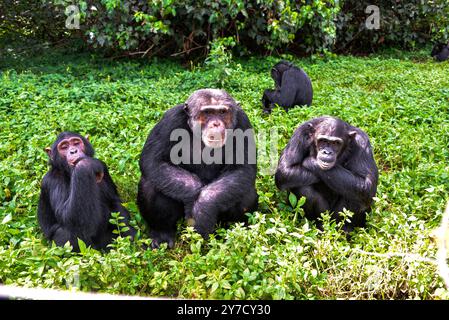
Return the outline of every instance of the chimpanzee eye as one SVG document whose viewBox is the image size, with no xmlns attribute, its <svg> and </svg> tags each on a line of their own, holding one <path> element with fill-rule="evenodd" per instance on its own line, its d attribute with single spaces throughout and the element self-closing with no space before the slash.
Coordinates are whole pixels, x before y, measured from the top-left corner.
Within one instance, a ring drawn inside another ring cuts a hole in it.
<svg viewBox="0 0 449 320">
<path fill-rule="evenodd" d="M 220 110 L 220 114 L 225 114 L 227 111 L 228 110 L 222 109 Z"/>
</svg>

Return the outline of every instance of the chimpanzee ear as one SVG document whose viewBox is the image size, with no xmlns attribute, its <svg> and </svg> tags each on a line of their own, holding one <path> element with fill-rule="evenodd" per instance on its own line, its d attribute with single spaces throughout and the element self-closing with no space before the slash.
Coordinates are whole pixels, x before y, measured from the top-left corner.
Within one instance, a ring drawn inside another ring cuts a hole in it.
<svg viewBox="0 0 449 320">
<path fill-rule="evenodd" d="M 307 134 L 308 139 L 312 139 L 315 133 L 315 128 L 313 124 L 312 123 L 308 123 L 307 126 L 307 130 L 305 130 L 306 136 Z"/>
<path fill-rule="evenodd" d="M 187 113 L 189 113 L 189 107 L 187 103 L 184 103 L 183 110 Z"/>
<path fill-rule="evenodd" d="M 312 123 L 308 123 L 308 129 L 310 133 L 314 133 L 315 132 L 315 128 L 313 124 Z"/>
<path fill-rule="evenodd" d="M 50 158 L 52 158 L 52 154 L 51 149 L 50 147 L 46 147 L 45 149 L 44 147 L 44 150 L 47 154 L 49 157 Z"/>
<path fill-rule="evenodd" d="M 351 139 L 354 139 L 357 134 L 357 132 L 355 131 L 349 131 L 348 134 Z"/>
<path fill-rule="evenodd" d="M 88 142 L 90 137 L 89 135 L 90 134 L 86 134 L 85 137 L 85 138 Z"/>
</svg>

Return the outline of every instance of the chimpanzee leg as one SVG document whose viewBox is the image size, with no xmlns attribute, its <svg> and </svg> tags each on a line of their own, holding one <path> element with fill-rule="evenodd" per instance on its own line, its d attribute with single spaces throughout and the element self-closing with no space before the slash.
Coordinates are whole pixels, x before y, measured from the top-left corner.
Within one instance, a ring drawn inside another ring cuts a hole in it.
<svg viewBox="0 0 449 320">
<path fill-rule="evenodd" d="M 245 196 L 242 201 L 236 204 L 235 206 L 228 210 L 219 214 L 218 219 L 221 222 L 227 223 L 238 222 L 243 222 L 247 225 L 248 219 L 245 213 L 256 211 L 258 207 L 258 196 L 256 190 L 250 190 Z"/>
<path fill-rule="evenodd" d="M 346 209 L 354 213 L 353 217 L 351 218 L 351 222 L 345 222 L 344 227 L 343 225 L 343 230 L 348 233 L 353 231 L 354 227 L 365 227 L 366 223 L 366 210 L 361 207 L 360 203 L 358 203 L 342 197 L 339 200 L 332 211 L 334 212 L 334 219 L 337 221 L 341 221 L 342 217 L 339 213 Z"/>
<path fill-rule="evenodd" d="M 60 226 L 55 230 L 53 234 L 52 239 L 58 246 L 64 246 L 64 245 L 68 240 L 73 247 L 73 251 L 78 252 L 79 252 L 78 239 L 72 232 Z"/>
<path fill-rule="evenodd" d="M 303 186 L 301 187 L 292 189 L 292 191 L 298 198 L 302 196 L 306 197 L 306 201 L 303 208 L 306 216 L 309 220 L 314 220 L 318 228 L 322 229 L 322 221 L 317 220 L 323 212 L 331 209 L 329 203 L 323 195 L 316 189 L 312 186 Z"/>
<path fill-rule="evenodd" d="M 145 183 L 142 178 L 139 187 L 137 202 L 142 216 L 146 221 L 150 229 L 149 233 L 152 240 L 151 248 L 158 248 L 162 243 L 166 242 L 171 249 L 174 246 L 177 221 L 184 216 L 184 205 L 180 202 L 168 197 L 154 189 L 149 183 Z"/>
<path fill-rule="evenodd" d="M 269 89 L 265 90 L 262 98 L 263 110 L 264 113 L 271 113 L 274 106 L 274 105 L 272 102 L 272 97 L 270 97 L 274 94 L 274 90 L 267 90 Z"/>
</svg>

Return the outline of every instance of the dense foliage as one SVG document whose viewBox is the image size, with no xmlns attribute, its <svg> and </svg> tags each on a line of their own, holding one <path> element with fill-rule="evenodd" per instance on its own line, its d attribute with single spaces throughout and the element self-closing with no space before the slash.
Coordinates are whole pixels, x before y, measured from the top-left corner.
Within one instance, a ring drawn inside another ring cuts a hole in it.
<svg viewBox="0 0 449 320">
<path fill-rule="evenodd" d="M 268 72 L 278 58 L 253 58 L 235 61 L 229 56 L 222 57 L 219 46 L 206 67 L 194 66 L 189 70 L 167 59 L 141 64 L 135 61 L 116 62 L 95 57 L 46 52 L 45 55 L 5 61 L 0 67 L 0 283 L 53 288 L 77 288 L 84 291 L 197 298 L 277 299 L 382 298 L 449 298 L 434 264 L 406 255 L 413 254 L 433 258 L 437 249 L 428 234 L 438 225 L 448 195 L 449 175 L 449 92 L 448 63 L 435 64 L 425 53 L 412 55 L 387 54 L 368 58 L 335 57 L 325 61 L 315 57 L 301 60 L 289 58 L 305 69 L 312 79 L 315 93 L 313 107 L 293 109 L 287 114 L 278 107 L 270 116 L 263 116 L 260 101 L 263 89 L 274 86 Z M 302 217 L 301 203 L 276 189 L 272 175 L 266 173 L 267 159 L 260 158 L 257 186 L 260 197 L 260 210 L 250 215 L 250 227 L 237 224 L 226 230 L 221 228 L 206 242 L 184 224 L 179 224 L 177 245 L 174 249 L 146 250 L 142 246 L 149 243 L 145 226 L 135 204 L 136 191 L 139 178 L 138 159 L 148 133 L 168 108 L 186 99 L 193 90 L 221 85 L 241 102 L 258 133 L 275 128 L 280 135 L 275 160 L 299 123 L 314 117 L 327 114 L 337 116 L 365 130 L 370 137 L 380 172 L 378 193 L 366 229 L 358 230 L 349 241 L 325 215 L 325 232 L 320 232 Z M 53 247 L 44 240 L 37 224 L 36 211 L 40 182 L 47 169 L 47 159 L 44 150 L 62 130 L 73 130 L 90 136 L 98 157 L 106 162 L 140 234 L 136 243 L 119 237 L 108 254 L 85 248 L 77 255 L 66 248 Z"/>
<path fill-rule="evenodd" d="M 368 51 L 373 50 L 382 46 L 395 46 L 408 49 L 422 46 L 432 40 L 449 41 L 449 3 L 445 0 L 431 0 L 427 1 L 415 0 L 408 1 L 386 0 L 382 1 L 358 0 L 351 0 L 349 1 L 342 1 L 343 4 L 337 20 L 337 37 L 335 49 L 341 52 L 351 51 L 352 52 L 359 52 L 361 48 Z M 365 25 L 368 15 L 364 10 L 370 5 L 376 5 L 379 7 L 380 23 L 379 29 L 372 30 L 368 30 Z"/>
<path fill-rule="evenodd" d="M 252 0 L 150 0 L 102 0 L 98 1 L 82 0 L 6 0 L 6 4 L 0 6 L 3 18 L 0 23 L 0 34 L 6 34 L 8 38 L 30 36 L 54 40 L 69 36 L 80 37 L 92 48 L 96 48 L 111 54 L 118 51 L 129 54 L 149 57 L 155 55 L 207 56 L 211 41 L 231 37 L 237 43 L 233 50 L 240 55 L 251 53 L 290 52 L 305 54 L 317 51 L 360 52 L 369 52 L 385 45 L 392 45 L 405 48 L 419 47 L 431 40 L 447 40 L 449 32 L 449 5 L 446 0 L 412 1 L 305 0 L 294 1 Z M 380 29 L 372 30 L 367 29 L 366 22 L 371 13 L 364 12 L 369 5 L 378 5 L 380 12 Z M 79 19 L 79 29 L 64 29 L 66 19 L 69 23 Z M 78 13 L 67 9 L 73 4 L 77 6 Z"/>
</svg>

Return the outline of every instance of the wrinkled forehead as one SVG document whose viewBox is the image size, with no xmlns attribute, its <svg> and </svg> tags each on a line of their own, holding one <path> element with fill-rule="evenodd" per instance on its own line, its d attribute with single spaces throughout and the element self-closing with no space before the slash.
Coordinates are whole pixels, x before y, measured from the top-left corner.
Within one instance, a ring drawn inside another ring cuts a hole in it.
<svg viewBox="0 0 449 320">
<path fill-rule="evenodd" d="M 67 143 L 71 144 L 77 142 L 79 143 L 80 141 L 82 144 L 82 140 L 81 138 L 76 136 L 71 136 L 73 137 L 69 137 L 61 140 L 58 144 L 58 146 L 64 143 Z"/>
<path fill-rule="evenodd" d="M 204 112 L 205 111 L 219 111 L 223 110 L 227 111 L 230 110 L 231 106 L 226 105 L 222 104 L 213 104 L 211 105 L 204 105 L 200 106 L 200 111 Z"/>
<path fill-rule="evenodd" d="M 225 106 L 230 107 L 235 103 L 234 99 L 224 92 L 220 90 L 212 89 L 207 90 L 201 90 L 196 92 L 190 96 L 186 102 L 190 107 L 199 108 L 203 106 Z"/>
<path fill-rule="evenodd" d="M 64 142 L 72 142 L 76 139 L 84 143 L 82 137 L 76 134 L 61 133 L 57 138 L 53 145 L 54 149 L 55 148 L 59 147 L 57 146 Z"/>
<path fill-rule="evenodd" d="M 345 136 L 346 128 L 345 123 L 336 119 L 330 118 L 322 121 L 317 128 L 316 132 L 317 134 L 318 135 L 332 137 L 337 137 L 344 138 Z"/>
</svg>

